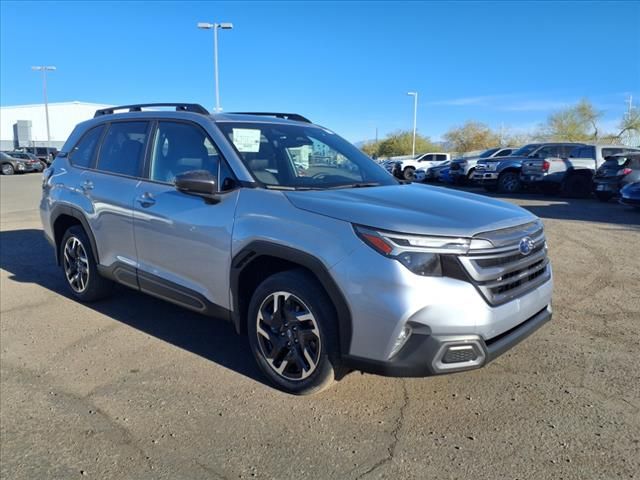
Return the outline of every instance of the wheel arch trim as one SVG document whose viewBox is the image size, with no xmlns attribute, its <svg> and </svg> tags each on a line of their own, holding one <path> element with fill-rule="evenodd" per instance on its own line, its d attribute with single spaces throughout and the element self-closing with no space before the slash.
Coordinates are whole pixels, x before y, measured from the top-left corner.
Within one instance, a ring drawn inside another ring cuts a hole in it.
<svg viewBox="0 0 640 480">
<path fill-rule="evenodd" d="M 307 269 L 314 275 L 326 292 L 333 303 L 337 314 L 339 342 L 341 356 L 347 354 L 350 347 L 352 335 L 352 316 L 344 295 L 334 280 L 326 266 L 316 257 L 306 252 L 290 247 L 268 241 L 257 240 L 250 243 L 240 250 L 232 259 L 230 273 L 230 290 L 232 297 L 232 320 L 238 333 L 244 332 L 246 327 L 241 316 L 241 312 L 239 295 L 241 274 L 249 266 L 258 259 L 265 257 L 281 259 Z"/>
<path fill-rule="evenodd" d="M 51 226 L 55 238 L 55 224 L 61 216 L 69 216 L 74 218 L 79 221 L 88 237 L 91 245 L 91 248 L 96 264 L 99 264 L 99 255 L 95 238 L 84 213 L 79 208 L 64 204 L 58 204 L 52 209 L 50 217 L 51 219 Z M 57 241 L 61 239 L 54 238 L 55 244 L 55 255 L 57 264 L 60 265 L 60 246 Z"/>
</svg>

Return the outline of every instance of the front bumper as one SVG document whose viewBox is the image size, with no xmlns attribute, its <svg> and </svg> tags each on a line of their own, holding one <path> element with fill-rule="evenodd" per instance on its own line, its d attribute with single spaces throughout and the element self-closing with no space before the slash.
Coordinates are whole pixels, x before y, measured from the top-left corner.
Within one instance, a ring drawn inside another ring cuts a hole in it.
<svg viewBox="0 0 640 480">
<path fill-rule="evenodd" d="M 386 376 L 405 377 L 421 377 L 465 371 L 480 368 L 492 361 L 528 337 L 552 318 L 551 304 L 512 329 L 490 340 L 484 341 L 480 335 L 438 336 L 419 334 L 414 334 L 395 357 L 388 361 L 378 361 L 359 357 L 347 356 L 343 359 L 347 366 L 362 371 Z M 458 352 L 463 353 L 456 358 Z M 451 361 L 457 359 L 462 361 Z"/>
<path fill-rule="evenodd" d="M 473 176 L 473 181 L 478 183 L 481 185 L 485 185 L 496 184 L 498 180 L 499 174 L 498 172 L 489 172 L 485 171 L 479 172 L 476 171 Z"/>
<path fill-rule="evenodd" d="M 331 274 L 346 298 L 351 315 L 352 334 L 348 350 L 342 352 L 345 363 L 353 368 L 390 375 L 405 376 L 423 376 L 481 367 L 497 355 L 498 347 L 491 346 L 507 332 L 514 332 L 508 339 L 518 338 L 519 328 L 551 304 L 553 281 L 551 266 L 547 266 L 549 275 L 548 280 L 533 289 L 505 303 L 495 305 L 487 302 L 477 287 L 467 279 L 459 278 L 447 267 L 447 277 L 425 277 L 414 274 L 397 261 L 382 256 L 364 244 L 352 252 L 348 259 L 339 262 L 331 268 Z M 438 352 L 442 345 L 462 341 L 478 346 L 477 357 L 482 357 L 476 363 L 462 366 L 438 368 Z M 408 326 L 411 332 L 405 344 L 397 349 L 397 341 Z M 518 342 L 509 340 L 499 344 L 513 345 Z"/>
</svg>

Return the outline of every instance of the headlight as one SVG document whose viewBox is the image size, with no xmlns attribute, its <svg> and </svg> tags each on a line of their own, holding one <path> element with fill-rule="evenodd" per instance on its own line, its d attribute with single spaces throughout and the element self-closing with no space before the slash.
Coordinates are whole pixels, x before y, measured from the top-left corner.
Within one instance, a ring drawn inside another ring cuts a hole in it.
<svg viewBox="0 0 640 480">
<path fill-rule="evenodd" d="M 471 245 L 471 240 L 463 238 L 410 235 L 376 230 L 365 227 L 354 225 L 355 232 L 366 244 L 379 253 L 384 256 L 395 259 L 415 274 L 423 276 L 442 276 L 441 254 L 462 254 L 467 253 Z"/>
</svg>

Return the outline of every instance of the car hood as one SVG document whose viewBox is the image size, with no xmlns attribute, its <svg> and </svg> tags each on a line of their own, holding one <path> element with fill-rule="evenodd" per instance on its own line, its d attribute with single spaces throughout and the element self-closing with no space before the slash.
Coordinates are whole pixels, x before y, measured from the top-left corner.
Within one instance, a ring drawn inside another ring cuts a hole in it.
<svg viewBox="0 0 640 480">
<path fill-rule="evenodd" d="M 520 225 L 533 221 L 536 217 L 526 210 L 506 202 L 479 195 L 437 187 L 417 184 L 407 184 L 376 187 L 288 192 L 284 193 L 295 207 L 304 210 L 353 223 L 385 230 L 416 234 L 470 237 L 478 233 Z"/>
</svg>

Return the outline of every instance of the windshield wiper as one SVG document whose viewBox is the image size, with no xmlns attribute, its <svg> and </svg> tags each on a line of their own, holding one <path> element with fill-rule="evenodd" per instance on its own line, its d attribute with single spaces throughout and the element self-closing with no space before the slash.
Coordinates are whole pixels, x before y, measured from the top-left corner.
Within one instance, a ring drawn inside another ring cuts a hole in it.
<svg viewBox="0 0 640 480">
<path fill-rule="evenodd" d="M 377 182 L 356 182 L 358 183 L 354 183 L 339 185 L 331 187 L 327 187 L 327 189 L 334 189 L 355 188 L 360 188 L 373 187 L 380 186 L 381 184 Z"/>
</svg>

